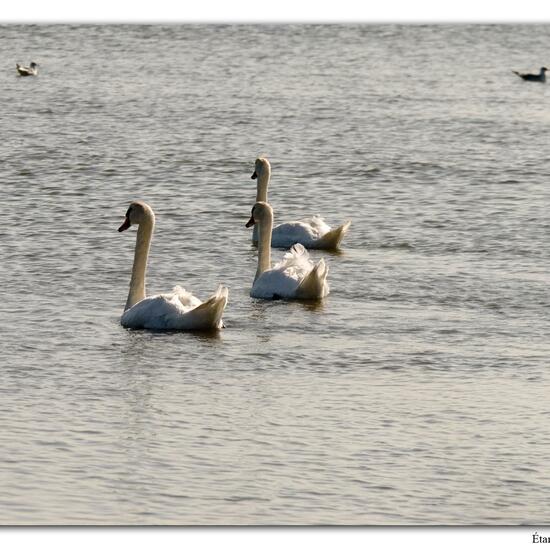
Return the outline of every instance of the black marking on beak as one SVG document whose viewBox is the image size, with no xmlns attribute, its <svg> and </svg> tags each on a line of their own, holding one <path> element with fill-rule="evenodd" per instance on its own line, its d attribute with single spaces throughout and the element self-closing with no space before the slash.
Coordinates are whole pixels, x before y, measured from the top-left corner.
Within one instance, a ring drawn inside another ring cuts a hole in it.
<svg viewBox="0 0 550 550">
<path fill-rule="evenodd" d="M 120 227 L 118 228 L 118 232 L 120 232 L 124 231 L 130 227 L 131 225 L 128 215 L 127 215 L 124 220 L 124 221 Z"/>
</svg>

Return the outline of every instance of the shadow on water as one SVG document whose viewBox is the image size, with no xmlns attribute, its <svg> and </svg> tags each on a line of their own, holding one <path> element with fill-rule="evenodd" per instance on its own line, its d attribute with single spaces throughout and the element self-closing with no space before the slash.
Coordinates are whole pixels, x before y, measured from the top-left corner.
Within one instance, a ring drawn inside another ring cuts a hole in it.
<svg viewBox="0 0 550 550">
<path fill-rule="evenodd" d="M 334 249 L 321 249 L 309 248 L 305 247 L 309 253 L 314 252 L 320 254 L 326 254 L 332 257 L 340 257 L 345 256 L 346 253 L 344 249 L 340 248 Z M 258 246 L 256 242 L 250 241 L 249 255 L 255 254 L 258 250 Z M 271 249 L 277 251 L 288 252 L 291 247 L 278 247 L 272 246 Z"/>
<path fill-rule="evenodd" d="M 342 257 L 346 255 L 346 254 L 345 250 L 344 250 L 340 248 L 336 249 L 321 249 L 316 251 L 320 253 L 326 254 L 332 257 Z"/>
<path fill-rule="evenodd" d="M 320 312 L 324 311 L 325 307 L 325 299 L 310 301 L 297 301 L 293 303 L 295 303 L 304 310 L 310 312 Z"/>
<path fill-rule="evenodd" d="M 298 307 L 307 311 L 323 311 L 325 307 L 325 299 L 313 300 L 299 300 L 295 299 L 287 300 L 278 297 L 270 300 L 269 299 L 253 298 L 250 305 L 252 309 L 252 318 L 256 320 L 260 319 L 264 319 L 266 313 L 270 308 L 283 307 L 293 310 Z"/>
<path fill-rule="evenodd" d="M 221 332 L 226 328 L 219 330 L 189 331 L 163 330 L 135 329 L 124 329 L 126 337 L 122 352 L 125 356 L 132 357 L 138 357 L 152 345 L 156 346 L 160 343 L 167 342 L 174 343 L 178 338 L 183 342 L 188 341 L 192 343 L 216 343 L 222 340 Z"/>
</svg>

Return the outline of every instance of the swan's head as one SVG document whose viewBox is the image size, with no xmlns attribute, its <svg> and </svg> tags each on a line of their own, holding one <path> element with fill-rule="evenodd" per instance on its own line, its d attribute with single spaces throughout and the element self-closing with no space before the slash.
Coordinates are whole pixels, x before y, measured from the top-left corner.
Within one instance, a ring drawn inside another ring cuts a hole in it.
<svg viewBox="0 0 550 550">
<path fill-rule="evenodd" d="M 256 223 L 260 223 L 264 219 L 273 219 L 273 212 L 272 208 L 268 203 L 264 202 L 258 202 L 253 206 L 250 220 L 246 224 L 247 229 L 252 226 Z"/>
<path fill-rule="evenodd" d="M 31 68 L 35 68 L 39 65 L 37 63 L 33 62 L 31 62 L 30 65 Z"/>
<path fill-rule="evenodd" d="M 154 221 L 154 214 L 150 206 L 142 201 L 133 201 L 130 205 L 126 213 L 124 221 L 118 229 L 119 233 L 127 229 L 132 225 L 139 225 L 145 221 Z"/>
<path fill-rule="evenodd" d="M 542 67 L 540 70 L 541 73 L 548 71 L 549 70 L 545 67 Z"/>
<path fill-rule="evenodd" d="M 251 177 L 251 179 L 256 179 L 264 174 L 269 174 L 271 170 L 270 164 L 267 158 L 260 157 L 255 160 L 255 168 L 254 172 Z"/>
</svg>

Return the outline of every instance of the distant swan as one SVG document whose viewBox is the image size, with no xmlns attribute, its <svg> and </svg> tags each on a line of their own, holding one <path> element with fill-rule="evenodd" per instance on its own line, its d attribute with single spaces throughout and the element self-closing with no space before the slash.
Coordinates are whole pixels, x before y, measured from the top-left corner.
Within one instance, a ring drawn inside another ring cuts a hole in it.
<svg viewBox="0 0 550 550">
<path fill-rule="evenodd" d="M 247 222 L 246 228 L 258 223 L 259 231 L 258 266 L 250 295 L 255 298 L 272 299 L 292 299 L 315 300 L 321 299 L 329 293 L 329 287 L 327 281 L 328 267 L 322 258 L 316 265 L 311 262 L 307 250 L 300 244 L 295 244 L 289 252 L 285 254 L 282 261 L 271 267 L 271 236 L 273 224 L 273 210 L 267 202 L 256 202 L 252 210 L 251 219 Z"/>
<path fill-rule="evenodd" d="M 539 74 L 521 73 L 520 73 L 516 71 L 512 71 L 512 72 L 520 77 L 524 80 L 528 81 L 545 82 L 546 80 L 546 76 L 545 74 L 548 69 L 545 67 L 541 67 L 540 70 Z"/>
<path fill-rule="evenodd" d="M 34 62 L 31 62 L 29 67 L 26 67 L 16 63 L 16 68 L 20 76 L 36 76 L 38 73 L 38 64 Z"/>
<path fill-rule="evenodd" d="M 133 225 L 138 225 L 135 252 L 129 293 L 121 321 L 122 326 L 129 328 L 142 329 L 171 330 L 202 330 L 223 328 L 222 315 L 228 299 L 228 289 L 220 285 L 217 290 L 208 300 L 203 303 L 189 292 L 178 286 L 169 293 L 146 297 L 145 290 L 145 277 L 147 262 L 155 221 L 155 216 L 150 206 L 140 200 L 131 203 L 126 213 L 125 220 L 117 231 L 121 232 Z"/>
<path fill-rule="evenodd" d="M 325 223 L 323 219 L 315 215 L 313 218 L 280 224 L 273 229 L 272 240 L 272 247 L 287 248 L 294 244 L 299 243 L 310 249 L 337 249 L 340 245 L 349 228 L 351 220 L 334 229 Z M 267 158 L 261 157 L 255 161 L 255 170 L 250 178 L 258 180 L 256 202 L 267 202 L 267 193 L 271 172 L 271 167 Z M 254 228 L 252 240 L 257 243 L 258 239 L 257 229 Z"/>
</svg>

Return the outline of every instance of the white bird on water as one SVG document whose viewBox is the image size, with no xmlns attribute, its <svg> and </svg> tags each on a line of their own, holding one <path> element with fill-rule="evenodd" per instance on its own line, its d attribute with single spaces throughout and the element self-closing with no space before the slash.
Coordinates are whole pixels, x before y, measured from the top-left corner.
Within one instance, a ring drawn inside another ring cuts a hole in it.
<svg viewBox="0 0 550 550">
<path fill-rule="evenodd" d="M 36 76 L 38 73 L 38 64 L 34 62 L 31 62 L 29 67 L 26 67 L 16 63 L 16 68 L 20 76 Z"/>
<path fill-rule="evenodd" d="M 272 246 L 278 248 L 287 248 L 295 244 L 299 243 L 309 249 L 322 249 L 333 250 L 339 247 L 350 226 L 351 220 L 334 229 L 325 223 L 323 219 L 317 216 L 311 218 L 299 221 L 283 223 L 273 228 L 272 237 Z M 257 179 L 257 193 L 256 202 L 268 202 L 267 191 L 271 174 L 271 166 L 267 158 L 261 157 L 255 161 L 255 169 L 251 179 Z M 255 226 L 252 238 L 253 242 L 258 242 L 258 233 Z"/>
<path fill-rule="evenodd" d="M 545 82 L 546 80 L 546 73 L 548 69 L 545 67 L 541 67 L 539 74 L 524 73 L 520 73 L 517 71 L 511 71 L 515 74 L 521 78 L 526 81 Z"/>
<path fill-rule="evenodd" d="M 228 289 L 220 284 L 215 293 L 203 303 L 191 293 L 178 286 L 174 287 L 173 292 L 146 297 L 145 286 L 145 277 L 150 246 L 155 223 L 155 216 L 150 206 L 141 201 L 133 201 L 126 212 L 124 221 L 117 231 L 121 232 L 133 225 L 138 225 L 133 266 L 129 292 L 121 322 L 123 327 L 138 329 L 169 330 L 207 330 L 223 328 L 222 315 L 228 300 Z"/>
<path fill-rule="evenodd" d="M 329 287 L 327 282 L 328 268 L 323 258 L 317 264 L 313 264 L 306 249 L 300 244 L 293 245 L 289 252 L 284 255 L 283 260 L 272 267 L 271 262 L 271 238 L 273 223 L 273 210 L 267 202 L 258 202 L 253 206 L 251 218 L 247 223 L 246 227 L 258 224 L 259 228 L 258 257 L 257 269 L 250 295 L 255 298 L 276 299 L 318 300 L 329 294 Z"/>
</svg>

